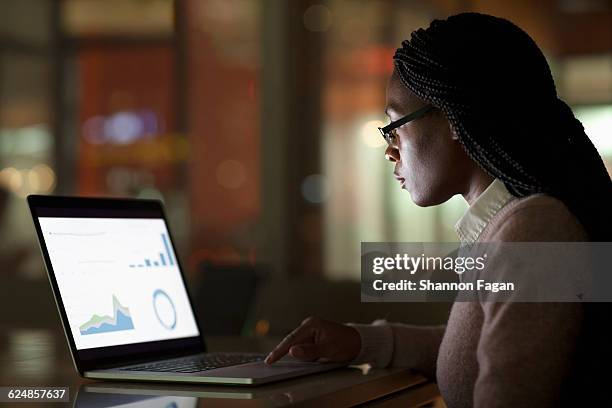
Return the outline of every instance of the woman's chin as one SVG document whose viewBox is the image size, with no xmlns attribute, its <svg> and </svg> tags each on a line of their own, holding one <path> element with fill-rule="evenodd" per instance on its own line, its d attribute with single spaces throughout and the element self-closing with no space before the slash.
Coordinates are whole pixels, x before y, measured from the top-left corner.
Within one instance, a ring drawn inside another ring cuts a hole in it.
<svg viewBox="0 0 612 408">
<path fill-rule="evenodd" d="M 423 192 L 418 189 L 413 189 L 406 186 L 406 189 L 409 193 L 414 204 L 420 207 L 427 207 L 440 204 L 432 195 L 425 192 Z"/>
<path fill-rule="evenodd" d="M 423 207 L 427 206 L 423 196 L 423 195 L 418 192 L 411 189 L 406 186 L 405 189 L 407 190 L 410 195 L 412 201 L 418 206 Z"/>
</svg>

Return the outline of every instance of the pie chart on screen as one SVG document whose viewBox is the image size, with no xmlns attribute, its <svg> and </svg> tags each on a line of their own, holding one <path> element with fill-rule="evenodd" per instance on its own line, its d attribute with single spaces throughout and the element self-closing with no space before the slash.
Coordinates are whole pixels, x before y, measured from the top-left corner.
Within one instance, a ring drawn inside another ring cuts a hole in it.
<svg viewBox="0 0 612 408">
<path fill-rule="evenodd" d="M 164 327 L 169 330 L 173 330 L 176 326 L 177 321 L 177 317 L 175 308 L 174 304 L 168 294 L 164 291 L 158 288 L 153 294 L 153 305 L 156 316 L 160 324 Z"/>
</svg>

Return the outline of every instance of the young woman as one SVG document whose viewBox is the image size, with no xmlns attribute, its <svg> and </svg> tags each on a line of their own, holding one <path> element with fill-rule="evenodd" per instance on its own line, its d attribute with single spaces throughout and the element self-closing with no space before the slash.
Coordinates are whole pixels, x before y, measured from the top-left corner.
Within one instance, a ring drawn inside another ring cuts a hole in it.
<svg viewBox="0 0 612 408">
<path fill-rule="evenodd" d="M 456 226 L 461 242 L 519 242 L 610 241 L 612 184 L 602 160 L 568 106 L 558 98 L 547 60 L 529 35 L 507 20 L 477 13 L 465 13 L 434 21 L 427 29 L 417 29 L 394 55 L 395 68 L 387 89 L 387 113 L 392 122 L 382 130 L 388 145 L 384 156 L 395 164 L 394 175 L 419 206 L 437 205 L 460 193 L 471 206 Z M 446 327 L 419 327 L 381 322 L 370 325 L 347 325 L 308 318 L 270 353 L 266 361 L 271 364 L 287 353 L 299 359 L 367 362 L 376 367 L 401 366 L 416 369 L 436 380 L 448 407 L 545 406 L 585 404 L 602 390 L 596 381 L 606 378 L 597 375 L 608 347 L 604 329 L 609 326 L 605 304 L 557 303 L 512 303 L 455 302 Z"/>
</svg>

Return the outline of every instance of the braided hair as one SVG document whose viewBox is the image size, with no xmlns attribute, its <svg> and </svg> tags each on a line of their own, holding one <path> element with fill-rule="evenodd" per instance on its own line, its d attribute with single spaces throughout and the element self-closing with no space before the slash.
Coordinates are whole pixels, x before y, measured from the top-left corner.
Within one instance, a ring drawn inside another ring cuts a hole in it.
<svg viewBox="0 0 612 408">
<path fill-rule="evenodd" d="M 558 97 L 550 69 L 544 55 L 529 35 L 508 20 L 479 13 L 462 13 L 443 20 L 434 20 L 427 29 L 418 29 L 396 51 L 394 58 L 395 68 L 402 83 L 416 95 L 440 109 L 447 117 L 452 128 L 469 157 L 491 176 L 500 179 L 514 196 L 521 197 L 538 193 L 548 194 L 561 200 L 583 224 L 592 241 L 609 241 L 611 224 L 609 212 L 612 208 L 612 183 L 601 158 L 568 105 Z"/>
</svg>

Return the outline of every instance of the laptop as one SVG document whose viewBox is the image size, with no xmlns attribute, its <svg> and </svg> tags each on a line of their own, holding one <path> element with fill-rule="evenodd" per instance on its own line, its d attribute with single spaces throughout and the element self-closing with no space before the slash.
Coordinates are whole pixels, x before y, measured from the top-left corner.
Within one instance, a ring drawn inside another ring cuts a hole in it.
<svg viewBox="0 0 612 408">
<path fill-rule="evenodd" d="M 208 353 L 201 328 L 196 317 L 161 202 L 156 200 L 87 198 L 29 195 L 28 201 L 49 278 L 76 369 L 82 377 L 97 379 L 254 385 L 325 371 L 341 366 L 333 363 L 301 362 L 287 357 L 272 365 L 263 363 L 264 355 L 251 353 Z"/>
</svg>

